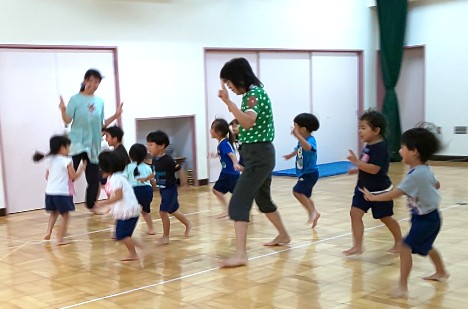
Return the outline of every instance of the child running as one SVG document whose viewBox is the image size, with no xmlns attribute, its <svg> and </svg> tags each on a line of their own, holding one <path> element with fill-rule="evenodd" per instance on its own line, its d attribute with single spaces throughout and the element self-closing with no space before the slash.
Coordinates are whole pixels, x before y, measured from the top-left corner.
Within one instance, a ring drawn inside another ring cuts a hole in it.
<svg viewBox="0 0 468 309">
<path fill-rule="evenodd" d="M 300 203 L 301 203 L 308 213 L 308 219 L 307 224 L 311 224 L 314 229 L 321 215 L 317 211 L 313 201 L 311 198 L 313 188 L 318 180 L 319 174 L 317 164 L 317 143 L 314 136 L 312 136 L 312 132 L 317 131 L 320 125 L 318 120 L 313 114 L 307 113 L 301 113 L 294 118 L 294 127 L 291 133 L 293 135 L 298 139 L 298 144 L 294 151 L 287 155 L 282 156 L 284 159 L 288 160 L 296 155 L 296 173 L 298 177 L 298 182 L 293 188 L 293 194 Z"/>
<path fill-rule="evenodd" d="M 217 152 L 221 163 L 222 169 L 220 175 L 213 188 L 212 191 L 221 203 L 223 208 L 221 214 L 216 217 L 219 219 L 224 218 L 228 216 L 228 204 L 224 196 L 228 192 L 232 193 L 233 192 L 242 168 L 238 163 L 234 148 L 234 135 L 229 128 L 229 125 L 225 119 L 215 119 L 212 124 L 210 131 L 211 137 L 218 140 Z"/>
<path fill-rule="evenodd" d="M 103 173 L 103 176 L 109 178 L 104 188 L 109 198 L 101 201 L 97 201 L 95 206 L 98 207 L 110 206 L 108 212 L 113 216 L 116 221 L 115 228 L 115 239 L 124 243 L 128 250 L 129 255 L 120 261 L 131 261 L 138 260 L 138 256 L 136 251 L 135 246 L 140 246 L 132 237 L 140 212 L 140 207 L 134 193 L 134 191 L 127 179 L 123 174 L 125 167 L 125 163 L 118 155 L 113 152 L 102 152 L 99 156 L 99 165 Z"/>
<path fill-rule="evenodd" d="M 150 133 L 147 136 L 147 144 L 149 153 L 154 156 L 152 162 L 154 170 L 156 185 L 159 189 L 161 197 L 160 214 L 163 226 L 163 235 L 159 240 L 159 244 L 169 244 L 170 221 L 169 214 L 174 215 L 179 221 L 185 225 L 185 231 L 184 236 L 189 237 L 192 223 L 186 218 L 184 214 L 179 211 L 178 193 L 175 175 L 175 172 L 181 168 L 170 155 L 165 154 L 165 150 L 169 143 L 169 139 L 166 133 L 158 130 Z"/>
<path fill-rule="evenodd" d="M 400 248 L 400 276 L 398 287 L 389 294 L 393 297 L 406 297 L 408 292 L 408 279 L 412 266 L 412 254 L 418 254 L 424 256 L 428 255 L 435 267 L 435 273 L 422 278 L 426 280 L 439 281 L 445 281 L 449 276 L 439 252 L 432 246 L 440 230 L 441 220 L 438 209 L 441 199 L 438 191 L 440 184 L 427 164 L 430 157 L 440 149 L 440 143 L 434 134 L 423 128 L 415 128 L 404 132 L 401 138 L 401 145 L 400 154 L 404 163 L 409 165 L 410 169 L 406 176 L 396 189 L 376 196 L 366 188 L 361 189 L 367 201 L 390 201 L 403 195 L 407 195 L 407 205 L 411 213 L 411 227 Z"/>
<path fill-rule="evenodd" d="M 71 142 L 67 136 L 57 135 L 50 138 L 50 152 L 46 155 L 37 151 L 33 157 L 33 161 L 37 162 L 46 157 L 50 157 L 48 163 L 46 174 L 47 185 L 45 192 L 45 210 L 50 213 L 47 231 L 44 240 L 50 240 L 53 228 L 60 214 L 62 218 L 62 223 L 57 234 L 57 246 L 68 244 L 64 238 L 68 227 L 69 219 L 69 211 L 74 211 L 75 207 L 73 201 L 73 196 L 74 192 L 73 185 L 73 181 L 79 177 L 87 166 L 84 160 L 80 168 L 75 172 L 73 165 L 72 158 L 68 155 Z"/>
<path fill-rule="evenodd" d="M 363 250 L 362 246 L 364 229 L 363 220 L 363 215 L 370 209 L 372 209 L 373 219 L 379 219 L 385 224 L 392 234 L 394 239 L 394 245 L 387 252 L 394 253 L 398 253 L 401 240 L 401 232 L 399 224 L 393 217 L 393 201 L 377 202 L 367 201 L 359 188 L 365 187 L 375 194 L 386 192 L 392 190 L 392 184 L 390 179 L 387 174 L 389 166 L 389 155 L 387 143 L 384 137 L 386 133 L 387 125 L 385 116 L 380 112 L 369 110 L 362 115 L 359 122 L 359 137 L 366 145 L 361 154 L 361 158 L 357 158 L 353 151 L 349 150 L 348 160 L 357 167 L 349 171 L 350 174 L 358 174 L 358 180 L 354 192 L 350 214 L 351 220 L 353 239 L 353 246 L 349 249 L 342 252 L 346 255 L 362 254 Z"/>
<path fill-rule="evenodd" d="M 148 153 L 145 145 L 137 143 L 137 144 L 132 145 L 129 151 L 129 155 L 132 162 L 125 168 L 124 174 L 127 178 L 132 186 L 136 197 L 142 209 L 141 213 L 147 225 L 147 235 L 155 235 L 153 227 L 153 223 L 150 212 L 151 212 L 150 205 L 153 198 L 153 189 L 150 181 L 154 178 L 154 174 L 150 166 L 145 163 L 144 162 Z"/>
</svg>

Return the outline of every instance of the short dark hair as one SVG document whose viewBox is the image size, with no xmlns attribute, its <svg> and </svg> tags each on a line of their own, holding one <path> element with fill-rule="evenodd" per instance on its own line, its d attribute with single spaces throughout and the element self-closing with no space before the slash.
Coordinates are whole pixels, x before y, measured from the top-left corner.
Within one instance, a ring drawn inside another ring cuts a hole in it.
<svg viewBox="0 0 468 309">
<path fill-rule="evenodd" d="M 310 113 L 301 113 L 294 118 L 294 123 L 301 127 L 306 127 L 307 131 L 311 133 L 318 130 L 320 126 L 319 120 L 318 120 L 316 116 Z"/>
<path fill-rule="evenodd" d="M 110 151 L 104 151 L 99 154 L 98 160 L 99 158 L 99 166 L 102 171 L 108 173 L 112 174 L 116 172 L 123 172 L 126 166 L 126 162 L 116 154 L 114 152 Z"/>
<path fill-rule="evenodd" d="M 440 150 L 441 144 L 439 140 L 436 135 L 425 128 L 418 127 L 410 129 L 404 132 L 401 137 L 401 144 L 405 146 L 410 150 L 414 151 L 415 149 L 419 154 L 419 158 L 424 164 L 435 153 Z"/>
<path fill-rule="evenodd" d="M 169 144 L 169 139 L 168 135 L 164 132 L 160 130 L 158 130 L 156 131 L 150 132 L 147 136 L 147 142 L 152 142 L 157 144 L 158 145 L 164 145 L 164 147 L 167 147 Z"/>
<path fill-rule="evenodd" d="M 111 126 L 113 127 L 109 127 L 102 130 L 105 132 L 110 134 L 109 135 L 113 138 L 117 138 L 117 141 L 120 142 L 121 142 L 124 134 L 123 130 L 120 127 L 116 126 Z"/>
<path fill-rule="evenodd" d="M 258 78 L 255 75 L 248 61 L 244 58 L 234 58 L 227 62 L 226 62 L 220 72 L 220 79 L 228 80 L 232 82 L 236 88 L 243 88 L 248 92 L 250 85 L 262 86 L 262 84 Z"/>
<path fill-rule="evenodd" d="M 386 136 L 387 132 L 387 120 L 384 114 L 380 112 L 370 109 L 366 111 L 365 111 L 363 115 L 360 117 L 360 121 L 366 121 L 373 130 L 377 128 L 380 128 L 380 135 L 384 137 Z"/>
</svg>

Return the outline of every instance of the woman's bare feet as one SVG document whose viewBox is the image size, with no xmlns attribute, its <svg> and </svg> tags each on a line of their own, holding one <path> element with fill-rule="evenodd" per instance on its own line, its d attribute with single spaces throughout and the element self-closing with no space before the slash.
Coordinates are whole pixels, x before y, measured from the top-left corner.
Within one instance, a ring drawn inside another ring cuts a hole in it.
<svg viewBox="0 0 468 309">
<path fill-rule="evenodd" d="M 359 255 L 362 254 L 363 251 L 361 247 L 357 247 L 353 246 L 353 247 L 347 250 L 343 251 L 343 253 L 347 256 L 355 255 Z"/>
<path fill-rule="evenodd" d="M 447 273 L 435 273 L 432 275 L 423 277 L 424 280 L 435 281 L 441 282 L 445 282 L 448 279 L 450 275 Z"/>
<path fill-rule="evenodd" d="M 220 262 L 219 265 L 220 268 L 232 268 L 239 267 L 247 265 L 248 261 L 247 257 L 239 257 L 235 256 L 230 258 L 229 258 Z"/>
<path fill-rule="evenodd" d="M 158 244 L 160 245 L 164 245 L 169 244 L 169 237 L 167 236 L 163 236 L 158 240 Z"/>
<path fill-rule="evenodd" d="M 397 287 L 391 291 L 390 290 L 389 296 L 393 298 L 407 298 L 408 296 L 408 289 L 400 286 Z"/>
<path fill-rule="evenodd" d="M 276 237 L 271 241 L 264 244 L 264 246 L 281 246 L 289 244 L 291 241 L 290 237 L 287 235 L 279 235 Z"/>
</svg>

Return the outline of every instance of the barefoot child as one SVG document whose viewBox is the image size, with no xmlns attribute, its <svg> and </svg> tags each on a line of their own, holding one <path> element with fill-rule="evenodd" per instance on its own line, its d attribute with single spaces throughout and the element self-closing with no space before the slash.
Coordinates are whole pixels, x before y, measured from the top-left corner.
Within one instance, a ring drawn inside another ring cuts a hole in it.
<svg viewBox="0 0 468 309">
<path fill-rule="evenodd" d="M 410 170 L 395 190 L 378 195 L 374 195 L 365 188 L 360 189 L 368 201 L 389 201 L 403 195 L 407 195 L 407 204 L 412 216 L 410 231 L 404 239 L 400 249 L 400 279 L 397 288 L 389 294 L 394 297 L 406 297 L 408 290 L 408 279 L 412 266 L 412 254 L 419 254 L 423 256 L 429 256 L 435 267 L 435 274 L 422 278 L 426 280 L 443 281 L 449 277 L 439 252 L 432 246 L 441 228 L 441 220 L 439 211 L 440 197 L 438 191 L 440 184 L 429 167 L 426 163 L 431 155 L 440 149 L 440 143 L 433 133 L 423 128 L 415 128 L 404 132 L 401 138 L 401 145 L 400 154 L 404 163 L 410 165 Z"/>
<path fill-rule="evenodd" d="M 160 215 L 163 226 L 163 235 L 158 242 L 161 244 L 169 244 L 170 221 L 169 214 L 174 215 L 179 221 L 185 225 L 185 232 L 184 234 L 187 238 L 190 234 L 190 230 L 192 225 L 190 221 L 186 218 L 184 214 L 178 211 L 179 207 L 177 185 L 176 183 L 175 172 L 181 168 L 170 155 L 165 154 L 165 149 L 169 144 L 169 139 L 166 133 L 158 130 L 150 133 L 147 136 L 147 144 L 149 153 L 154 156 L 152 162 L 154 170 L 156 186 L 159 190 L 161 196 Z"/>
<path fill-rule="evenodd" d="M 298 145 L 292 153 L 283 156 L 283 158 L 287 160 L 295 156 L 296 156 L 296 173 L 298 177 L 298 181 L 293 190 L 293 194 L 300 203 L 301 203 L 308 213 L 308 219 L 307 224 L 311 224 L 312 229 L 315 227 L 320 216 L 316 209 L 313 201 L 311 198 L 313 188 L 317 181 L 319 176 L 317 164 L 317 143 L 315 138 L 312 134 L 312 132 L 317 131 L 320 125 L 318 120 L 313 114 L 307 113 L 301 113 L 294 118 L 294 127 L 291 133 L 293 135 L 298 139 Z"/>
<path fill-rule="evenodd" d="M 234 134 L 230 131 L 228 122 L 223 119 L 215 119 L 211 126 L 210 133 L 211 137 L 218 140 L 217 153 L 221 163 L 222 169 L 218 179 L 213 187 L 212 191 L 221 203 L 223 207 L 222 213 L 216 218 L 220 219 L 228 216 L 228 204 L 224 196 L 228 192 L 232 193 L 233 192 L 242 168 L 239 164 L 234 149 Z"/>
<path fill-rule="evenodd" d="M 154 178 L 154 174 L 150 166 L 147 165 L 144 161 L 148 153 L 145 145 L 139 143 L 132 145 L 129 151 L 129 155 L 132 162 L 125 169 L 124 173 L 132 186 L 136 197 L 142 209 L 141 213 L 147 225 L 147 235 L 154 235 L 153 222 L 150 214 L 151 210 L 150 205 L 153 199 L 153 189 L 150 181 Z"/>
<path fill-rule="evenodd" d="M 363 232 L 364 234 L 363 215 L 371 208 L 374 219 L 380 219 L 387 227 L 392 234 L 394 240 L 394 244 L 392 248 L 388 250 L 391 253 L 397 253 L 401 240 L 401 232 L 399 224 L 393 217 L 393 201 L 377 202 L 373 202 L 365 200 L 363 194 L 358 189 L 364 187 L 375 193 L 380 193 L 392 190 L 392 184 L 390 179 L 387 174 L 389 166 L 389 155 L 387 143 L 384 137 L 386 133 L 387 125 L 385 116 L 380 112 L 369 110 L 362 115 L 359 122 L 359 137 L 366 145 L 361 154 L 360 158 L 357 158 L 353 151 L 349 150 L 348 160 L 358 168 L 350 170 L 350 174 L 354 174 L 358 173 L 358 180 L 355 189 L 350 212 L 353 238 L 353 246 L 349 249 L 342 252 L 346 255 L 362 254 Z"/>
<path fill-rule="evenodd" d="M 50 157 L 46 173 L 47 186 L 45 192 L 45 207 L 46 211 L 50 212 L 48 227 L 44 240 L 50 240 L 53 228 L 59 215 L 62 216 L 62 223 L 57 234 L 57 245 L 64 245 L 68 243 L 63 239 L 68 228 L 69 216 L 69 211 L 74 211 L 75 207 L 73 201 L 73 197 L 74 191 L 72 182 L 81 175 L 86 166 L 84 161 L 79 169 L 75 173 L 72 160 L 69 154 L 70 140 L 65 136 L 53 136 L 50 140 L 50 152 L 46 155 L 36 152 L 33 157 L 33 161 L 37 162 L 41 160 L 45 157 Z"/>
<path fill-rule="evenodd" d="M 113 152 L 102 152 L 99 156 L 99 165 L 103 173 L 103 176 L 109 178 L 104 188 L 109 198 L 108 199 L 96 202 L 96 207 L 110 206 L 108 212 L 113 216 L 116 221 L 115 228 L 115 237 L 117 241 L 123 242 L 129 251 L 129 255 L 120 261 L 129 261 L 138 260 L 138 256 L 135 247 L 139 245 L 132 237 L 140 212 L 140 207 L 134 193 L 133 189 L 126 178 L 123 174 L 125 167 L 125 161 L 120 158 Z"/>
</svg>

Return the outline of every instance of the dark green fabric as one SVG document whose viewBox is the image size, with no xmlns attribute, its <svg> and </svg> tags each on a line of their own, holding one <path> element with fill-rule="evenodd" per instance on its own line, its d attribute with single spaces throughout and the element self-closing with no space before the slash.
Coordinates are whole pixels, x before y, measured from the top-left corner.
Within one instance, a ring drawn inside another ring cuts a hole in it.
<svg viewBox="0 0 468 309">
<path fill-rule="evenodd" d="M 398 100 L 395 88 L 400 72 L 405 34 L 408 4 L 408 0 L 377 0 L 377 7 L 380 35 L 380 48 L 381 68 L 383 80 L 386 89 L 382 112 L 386 115 L 389 125 L 388 137 L 390 156 L 392 161 L 400 161 L 401 158 L 399 154 L 401 129 Z"/>
</svg>

